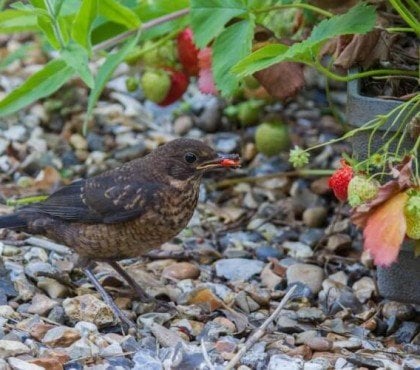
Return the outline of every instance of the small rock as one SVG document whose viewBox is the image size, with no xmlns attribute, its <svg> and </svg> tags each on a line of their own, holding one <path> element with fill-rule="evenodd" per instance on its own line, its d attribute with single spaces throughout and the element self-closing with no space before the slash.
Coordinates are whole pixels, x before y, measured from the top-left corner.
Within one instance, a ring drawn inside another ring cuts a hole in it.
<svg viewBox="0 0 420 370">
<path fill-rule="evenodd" d="M 413 306 L 409 304 L 394 301 L 390 301 L 383 304 L 382 313 L 385 318 L 389 318 L 393 316 L 402 321 L 407 320 L 413 318 L 415 314 L 415 310 Z"/>
<path fill-rule="evenodd" d="M 62 326 L 58 326 L 60 327 L 55 327 L 49 330 L 44 336 L 42 340 L 43 343 L 52 347 L 67 347 L 79 339 L 81 336 L 79 331 L 73 328 Z"/>
<path fill-rule="evenodd" d="M 343 286 L 347 286 L 348 281 L 349 279 L 345 272 L 343 271 L 339 271 L 335 273 L 330 275 L 329 275 L 328 279 L 330 279 L 343 285 Z"/>
<path fill-rule="evenodd" d="M 351 237 L 347 234 L 333 234 L 335 235 L 331 235 L 328 239 L 327 246 L 326 246 L 328 250 L 333 252 L 349 248 L 351 245 L 352 241 Z"/>
<path fill-rule="evenodd" d="M 247 313 L 253 312 L 259 309 L 261 307 L 256 302 L 243 291 L 241 291 L 236 295 L 235 300 L 236 305 L 243 311 Z"/>
<path fill-rule="evenodd" d="M 239 135 L 225 132 L 226 133 L 219 133 L 214 135 L 213 141 L 215 150 L 219 152 L 227 153 L 231 153 L 236 151 L 239 146 L 240 141 L 241 143 L 241 138 Z"/>
<path fill-rule="evenodd" d="M 133 357 L 133 360 L 135 364 L 133 370 L 146 370 L 144 369 L 153 370 L 163 370 L 163 365 L 159 358 L 158 358 L 156 354 L 154 357 L 152 351 L 150 351 L 143 349 L 141 349 L 135 353 Z"/>
<path fill-rule="evenodd" d="M 79 332 L 82 337 L 88 337 L 90 334 L 94 334 L 98 333 L 98 329 L 96 325 L 90 322 L 80 321 L 78 322 L 77 322 L 74 328 L 79 331 Z"/>
<path fill-rule="evenodd" d="M 88 148 L 88 143 L 86 139 L 81 135 L 76 133 L 76 134 L 71 135 L 70 139 L 69 140 L 70 144 L 77 150 L 87 150 Z"/>
<path fill-rule="evenodd" d="M 319 322 L 325 320 L 325 315 L 322 310 L 315 307 L 303 307 L 297 311 L 297 317 L 298 321 L 305 322 L 312 322 L 310 323 Z"/>
<path fill-rule="evenodd" d="M 98 354 L 99 354 L 99 348 L 88 340 L 87 338 L 82 338 L 72 344 L 68 349 L 67 352 L 71 359 L 77 359 L 81 358 L 94 356 Z"/>
<path fill-rule="evenodd" d="M 35 340 L 42 341 L 42 339 L 48 331 L 54 328 L 55 326 L 41 322 L 37 323 L 34 323 L 30 328 L 30 334 Z"/>
<path fill-rule="evenodd" d="M 26 138 L 27 134 L 25 126 L 21 125 L 13 125 L 2 133 L 5 138 L 12 141 L 22 141 Z"/>
<path fill-rule="evenodd" d="M 276 248 L 271 246 L 266 245 L 259 247 L 258 247 L 255 252 L 256 252 L 256 257 L 260 260 L 264 262 L 268 262 L 268 258 L 274 258 L 278 259 L 282 257 L 282 253 Z"/>
<path fill-rule="evenodd" d="M 16 341 L 8 340 L 0 340 L 0 358 L 5 358 L 22 354 L 25 354 L 30 352 L 30 348 L 24 344 Z"/>
<path fill-rule="evenodd" d="M 295 358 L 285 355 L 273 355 L 270 359 L 269 364 L 268 362 L 267 370 L 277 370 L 281 369 L 294 370 L 302 370 L 304 365 L 303 359 Z"/>
<path fill-rule="evenodd" d="M 308 339 L 305 343 L 307 345 L 312 349 L 315 351 L 328 351 L 332 349 L 333 345 L 333 343 L 328 339 L 324 337 L 318 337 L 313 337 Z"/>
<path fill-rule="evenodd" d="M 35 364 L 24 361 L 18 358 L 13 357 L 8 359 L 8 362 L 10 366 L 13 370 L 45 370 L 44 367 L 39 366 Z"/>
<path fill-rule="evenodd" d="M 104 357 L 119 356 L 123 354 L 123 351 L 121 347 L 118 343 L 113 343 L 108 346 L 100 350 L 100 355 Z"/>
<path fill-rule="evenodd" d="M 288 249 L 288 255 L 291 257 L 298 259 L 304 259 L 312 257 L 314 254 L 313 250 L 307 245 L 303 243 L 299 242 L 285 241 L 282 245 L 287 251 Z"/>
<path fill-rule="evenodd" d="M 64 324 L 66 317 L 65 312 L 62 306 L 61 305 L 59 306 L 55 306 L 50 312 L 48 316 L 48 319 L 60 324 Z"/>
<path fill-rule="evenodd" d="M 418 332 L 420 328 L 420 323 L 415 322 L 411 321 L 404 321 L 394 335 L 397 343 L 409 343 L 414 337 Z"/>
<path fill-rule="evenodd" d="M 57 298 L 63 298 L 67 296 L 68 296 L 68 288 L 54 279 L 46 277 L 38 277 L 37 287 L 43 290 L 47 293 L 49 297 L 54 299 Z"/>
<path fill-rule="evenodd" d="M 299 236 L 299 241 L 311 247 L 313 247 L 319 243 L 321 241 L 325 234 L 324 235 L 324 230 L 320 228 L 311 228 L 304 230 Z"/>
<path fill-rule="evenodd" d="M 353 284 L 352 288 L 356 296 L 361 303 L 365 303 L 366 302 L 373 296 L 376 291 L 376 286 L 374 281 L 371 277 L 367 277 L 365 276 L 360 279 Z"/>
<path fill-rule="evenodd" d="M 172 264 L 165 268 L 162 272 L 162 277 L 175 281 L 187 279 L 197 279 L 200 274 L 200 269 L 195 265 L 191 263 L 187 262 L 181 262 Z"/>
<path fill-rule="evenodd" d="M 34 261 L 29 263 L 25 266 L 25 274 L 31 278 L 35 280 L 37 280 L 38 275 L 44 273 L 48 274 L 52 274 L 57 273 L 57 271 L 50 263 L 38 261 Z"/>
<path fill-rule="evenodd" d="M 260 261 L 256 260 L 252 260 L 240 258 L 232 258 L 230 259 L 222 259 L 218 260 L 215 264 L 216 273 L 218 277 L 223 277 L 228 280 L 237 280 L 246 281 L 250 280 L 253 276 L 260 273 L 264 267 L 264 263 Z"/>
<path fill-rule="evenodd" d="M 86 321 L 91 322 L 100 327 L 114 323 L 114 316 L 110 307 L 93 295 L 89 294 L 84 295 L 67 299 L 63 301 L 63 307 L 67 316 L 74 321 Z"/>
<path fill-rule="evenodd" d="M 1 305 L 0 308 L 0 317 L 8 319 L 15 319 L 19 317 L 19 316 L 13 309 L 13 308 L 7 305 Z"/>
<path fill-rule="evenodd" d="M 303 330 L 302 328 L 297 321 L 285 315 L 281 315 L 276 321 L 277 327 L 277 329 L 281 332 L 289 334 L 297 333 L 301 333 Z"/>
<path fill-rule="evenodd" d="M 190 131 L 193 126 L 193 120 L 191 116 L 187 115 L 181 115 L 174 120 L 173 127 L 174 133 L 180 136 L 182 136 L 186 134 Z"/>
<path fill-rule="evenodd" d="M 316 206 L 318 207 L 312 207 L 308 208 L 303 212 L 302 219 L 303 221 L 307 226 L 315 228 L 323 226 L 326 220 L 327 216 L 327 210 L 326 208 L 321 206 Z"/>
<path fill-rule="evenodd" d="M 297 263 L 288 267 L 286 274 L 288 283 L 288 285 L 298 282 L 302 283 L 306 285 L 311 289 L 313 293 L 317 293 L 321 290 L 324 273 L 322 269 L 318 266 L 314 265 Z"/>
<path fill-rule="evenodd" d="M 55 301 L 42 294 L 35 294 L 30 305 L 27 310 L 28 313 L 37 314 L 41 316 L 43 316 L 47 315 L 54 306 L 58 305 L 58 302 Z"/>
<path fill-rule="evenodd" d="M 63 369 L 63 363 L 56 358 L 50 357 L 41 357 L 30 361 L 30 365 L 31 364 L 37 365 L 46 370 L 59 370 Z"/>
<path fill-rule="evenodd" d="M 362 340 L 356 337 L 352 337 L 347 340 L 342 340 L 334 341 L 333 344 L 333 349 L 342 349 L 355 350 L 361 348 L 362 344 Z"/>
</svg>

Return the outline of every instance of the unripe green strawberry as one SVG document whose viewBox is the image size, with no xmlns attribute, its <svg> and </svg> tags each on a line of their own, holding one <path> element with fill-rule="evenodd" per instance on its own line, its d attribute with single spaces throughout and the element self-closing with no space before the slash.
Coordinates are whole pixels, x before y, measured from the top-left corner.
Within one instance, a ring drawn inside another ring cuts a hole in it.
<svg viewBox="0 0 420 370">
<path fill-rule="evenodd" d="M 126 88 L 128 92 L 133 92 L 137 90 L 139 86 L 139 82 L 138 78 L 137 78 L 133 76 L 129 76 L 125 81 Z"/>
<path fill-rule="evenodd" d="M 354 207 L 366 202 L 372 199 L 377 195 L 378 191 L 379 183 L 376 181 L 370 180 L 366 177 L 359 175 L 355 175 L 350 181 L 348 185 L 348 201 L 351 206 Z"/>
<path fill-rule="evenodd" d="M 238 118 L 241 124 L 245 126 L 254 124 L 258 122 L 259 115 L 262 111 L 264 105 L 264 101 L 255 99 L 251 99 L 238 104 Z"/>
<path fill-rule="evenodd" d="M 268 156 L 273 156 L 278 154 L 282 151 L 287 149 L 290 144 L 290 140 L 287 125 L 281 122 L 266 122 L 259 125 L 256 131 L 255 136 L 255 141 L 258 151 Z"/>
<path fill-rule="evenodd" d="M 146 70 L 143 74 L 140 81 L 145 97 L 150 100 L 156 103 L 162 102 L 168 94 L 171 84 L 171 79 L 168 73 L 164 70 Z"/>
<path fill-rule="evenodd" d="M 405 204 L 404 209 L 404 213 L 407 227 L 406 232 L 407 236 L 415 240 L 420 240 L 420 189 L 414 190 L 414 189 L 408 192 L 409 196 Z"/>
</svg>

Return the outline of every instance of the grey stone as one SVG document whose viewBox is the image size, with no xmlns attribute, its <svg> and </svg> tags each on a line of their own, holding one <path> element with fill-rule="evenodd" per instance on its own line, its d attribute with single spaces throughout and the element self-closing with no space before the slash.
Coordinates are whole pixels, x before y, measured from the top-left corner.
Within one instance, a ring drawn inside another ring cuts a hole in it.
<svg viewBox="0 0 420 370">
<path fill-rule="evenodd" d="M 313 293 L 317 293 L 321 290 L 324 273 L 322 269 L 318 266 L 314 265 L 297 263 L 288 267 L 286 274 L 288 285 L 298 282 L 302 283 L 306 285 L 311 289 Z"/>
<path fill-rule="evenodd" d="M 264 266 L 263 262 L 256 260 L 252 260 L 240 258 L 232 258 L 230 259 L 222 259 L 218 260 L 215 264 L 216 273 L 218 277 L 223 277 L 228 280 L 239 280 L 246 281 L 251 279 L 255 275 L 260 274 Z"/>
<path fill-rule="evenodd" d="M 304 363 L 302 359 L 295 358 L 285 355 L 275 355 L 270 358 L 270 360 L 268 364 L 267 370 L 277 370 L 281 369 L 294 370 L 303 370 L 304 366 Z"/>
</svg>

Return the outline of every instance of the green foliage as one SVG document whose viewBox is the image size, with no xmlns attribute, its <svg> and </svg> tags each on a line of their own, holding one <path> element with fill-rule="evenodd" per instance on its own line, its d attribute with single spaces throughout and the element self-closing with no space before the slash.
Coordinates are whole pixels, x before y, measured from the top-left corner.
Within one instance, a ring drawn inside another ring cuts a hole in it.
<svg viewBox="0 0 420 370">
<path fill-rule="evenodd" d="M 128 29 L 140 27 L 139 26 L 141 22 L 137 15 L 130 9 L 122 5 L 115 0 L 100 0 L 98 3 L 98 9 L 99 13 L 109 20 L 123 25 Z"/>
<path fill-rule="evenodd" d="M 191 26 L 194 32 L 195 42 L 199 48 L 205 47 L 210 41 L 221 33 L 226 23 L 235 17 L 246 14 L 248 10 L 244 1 L 242 0 L 215 0 L 211 1 L 205 0 L 191 0 Z"/>
<path fill-rule="evenodd" d="M 349 34 L 362 34 L 372 30 L 375 24 L 376 18 L 375 7 L 360 3 L 358 5 L 350 9 L 350 11 L 344 14 L 335 16 L 329 19 L 324 20 L 315 26 L 309 38 L 299 43 L 296 43 L 291 46 L 280 44 L 268 45 L 258 50 L 245 58 L 233 67 L 232 71 L 237 75 L 242 77 L 248 75 L 277 63 L 287 61 L 302 62 L 308 64 L 315 63 L 318 52 L 327 41 L 332 38 L 337 36 Z"/>
<path fill-rule="evenodd" d="M 9 9 L 0 12 L 0 34 L 9 34 L 17 32 L 26 32 L 35 31 L 37 28 L 37 19 L 35 14 L 29 13 L 25 11 Z"/>
<path fill-rule="evenodd" d="M 57 59 L 51 61 L 41 70 L 37 72 L 30 77 L 20 86 L 7 95 L 4 99 L 0 101 L 0 117 L 13 113 L 41 98 L 48 96 L 56 91 L 74 75 L 74 70 L 70 67 L 62 60 Z"/>
<path fill-rule="evenodd" d="M 213 72 L 216 84 L 223 96 L 230 96 L 237 90 L 240 80 L 230 72 L 231 67 L 237 63 L 241 59 L 248 55 L 251 50 L 253 33 L 253 22 L 247 20 L 243 20 L 228 27 L 216 38 L 213 47 Z M 241 42 L 238 42 L 238 35 L 241 35 Z"/>
<path fill-rule="evenodd" d="M 92 26 L 95 19 L 97 15 L 98 0 L 83 0 L 81 6 L 74 19 L 73 26 L 71 31 L 71 35 L 75 42 L 76 42 L 90 52 L 91 48 L 91 36 Z"/>
</svg>

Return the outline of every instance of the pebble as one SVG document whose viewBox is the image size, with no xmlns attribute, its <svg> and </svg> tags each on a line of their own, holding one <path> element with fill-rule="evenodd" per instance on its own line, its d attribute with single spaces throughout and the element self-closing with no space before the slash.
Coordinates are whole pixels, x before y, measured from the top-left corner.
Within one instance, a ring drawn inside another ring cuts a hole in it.
<svg viewBox="0 0 420 370">
<path fill-rule="evenodd" d="M 187 279 L 197 279 L 200 274 L 200 269 L 195 265 L 191 263 L 187 262 L 181 262 L 175 263 L 170 265 L 163 269 L 162 273 L 162 277 L 175 281 Z"/>
<path fill-rule="evenodd" d="M 228 259 L 220 259 L 215 263 L 215 267 L 217 276 L 222 277 L 228 280 L 234 280 L 247 281 L 251 279 L 254 275 L 259 275 L 264 267 L 264 263 L 260 261 L 240 258 L 232 258 Z"/>
<path fill-rule="evenodd" d="M 343 250 L 349 248 L 351 245 L 352 241 L 351 237 L 347 234 L 342 234 L 338 233 L 338 234 L 331 235 L 328 239 L 327 245 L 326 248 L 330 251 L 334 252 Z"/>
<path fill-rule="evenodd" d="M 68 348 L 67 353 L 70 357 L 72 360 L 87 357 L 95 356 L 99 354 L 99 348 L 91 342 L 86 338 L 81 338 L 75 342 Z"/>
<path fill-rule="evenodd" d="M 7 305 L 1 305 L 0 308 L 0 317 L 7 319 L 15 319 L 19 317 L 19 315 L 15 312 L 11 306 Z"/>
<path fill-rule="evenodd" d="M 314 253 L 310 246 L 307 245 L 301 242 L 286 241 L 282 243 L 282 245 L 287 251 L 288 249 L 288 254 L 289 256 L 294 258 L 303 260 L 304 259 L 311 258 L 314 254 Z"/>
<path fill-rule="evenodd" d="M 376 290 L 376 285 L 373 279 L 370 277 L 365 276 L 360 279 L 353 284 L 352 288 L 356 296 L 361 303 L 365 303 L 375 294 Z"/>
<path fill-rule="evenodd" d="M 187 115 L 181 115 L 174 120 L 173 127 L 174 133 L 177 135 L 182 136 L 186 134 L 190 131 L 193 126 L 193 120 L 191 116 Z"/>
<path fill-rule="evenodd" d="M 305 341 L 305 344 L 309 346 L 312 350 L 317 351 L 328 351 L 332 349 L 333 345 L 333 343 L 328 339 L 324 337 L 312 337 Z"/>
<path fill-rule="evenodd" d="M 326 317 L 322 310 L 318 308 L 314 307 L 302 307 L 304 308 L 300 308 L 297 312 L 297 317 L 298 321 L 305 322 L 319 322 L 324 321 Z"/>
<path fill-rule="evenodd" d="M 95 334 L 98 333 L 98 329 L 96 325 L 90 322 L 82 321 L 78 321 L 80 322 L 77 322 L 74 328 L 79 331 L 80 335 L 83 337 L 87 337 L 91 334 Z"/>
<path fill-rule="evenodd" d="M 271 356 L 270 360 L 267 367 L 267 370 L 277 370 L 281 369 L 294 370 L 302 370 L 304 365 L 304 363 L 302 359 L 292 357 L 285 355 L 281 354 L 283 355 L 275 355 Z"/>
<path fill-rule="evenodd" d="M 164 368 L 162 362 L 156 357 L 152 355 L 151 351 L 149 351 L 141 349 L 142 350 L 140 350 L 134 354 L 133 359 L 135 366 L 134 364 L 133 370 L 163 370 Z"/>
<path fill-rule="evenodd" d="M 278 259 L 282 257 L 282 253 L 276 248 L 272 246 L 264 245 L 265 246 L 258 247 L 255 252 L 257 258 L 263 262 L 267 262 L 269 257 L 270 258 L 274 258 Z"/>
<path fill-rule="evenodd" d="M 93 295 L 89 294 L 82 295 L 72 298 L 68 298 L 63 301 L 63 307 L 67 316 L 73 321 L 86 321 L 91 322 L 100 327 L 112 324 L 114 321 L 114 316 L 110 307 Z"/>
<path fill-rule="evenodd" d="M 81 135 L 76 133 L 76 134 L 71 135 L 70 139 L 69 140 L 70 144 L 77 150 L 87 150 L 88 148 L 88 143 L 84 136 Z"/>
<path fill-rule="evenodd" d="M 76 341 L 81 338 L 80 332 L 74 328 L 63 326 L 59 326 L 51 329 L 46 332 L 42 339 L 42 342 L 47 345 L 53 347 L 67 347 Z"/>
<path fill-rule="evenodd" d="M 30 348 L 24 344 L 20 342 L 12 340 L 6 340 L 0 339 L 0 358 L 5 358 L 18 355 L 25 354 L 30 352 Z"/>
<path fill-rule="evenodd" d="M 57 302 L 42 294 L 35 294 L 30 305 L 27 309 L 27 313 L 37 314 L 41 316 L 46 316 L 51 310 L 54 306 L 58 305 L 58 302 Z"/>
<path fill-rule="evenodd" d="M 321 290 L 323 281 L 324 275 L 323 269 L 315 265 L 298 263 L 288 267 L 286 273 L 288 285 L 299 282 L 306 285 L 311 289 L 313 293 L 317 293 Z"/>
<path fill-rule="evenodd" d="M 50 263 L 39 261 L 35 261 L 28 263 L 25 267 L 25 274 L 31 278 L 35 280 L 37 280 L 37 278 L 38 274 L 47 273 L 47 274 L 51 274 L 58 273 L 58 270 L 53 267 Z"/>
<path fill-rule="evenodd" d="M 358 349 L 362 347 L 362 340 L 356 337 L 352 337 L 346 340 L 342 340 L 334 341 L 333 344 L 333 349 L 343 349 L 354 350 Z"/>
<path fill-rule="evenodd" d="M 6 139 L 13 141 L 22 141 L 26 139 L 27 133 L 25 126 L 21 125 L 14 125 L 9 128 L 8 129 L 3 131 L 2 134 Z"/>
<path fill-rule="evenodd" d="M 313 247 L 321 241 L 325 234 L 324 235 L 324 230 L 320 228 L 309 228 L 302 232 L 299 236 L 299 241 L 311 247 Z"/>
<path fill-rule="evenodd" d="M 13 370 L 44 370 L 44 367 L 39 366 L 35 364 L 24 361 L 18 358 L 13 357 L 8 359 L 8 362 L 10 366 Z"/>
<path fill-rule="evenodd" d="M 409 343 L 419 331 L 420 329 L 420 323 L 415 322 L 411 321 L 404 321 L 395 333 L 394 336 L 397 343 Z"/>
<path fill-rule="evenodd" d="M 241 141 L 241 137 L 237 134 L 229 133 L 225 132 L 227 133 L 218 133 L 214 135 L 213 140 L 213 144 L 214 148 L 217 152 L 228 153 L 236 152 L 238 148 Z"/>
<path fill-rule="evenodd" d="M 414 317 L 415 313 L 415 310 L 413 306 L 409 304 L 393 301 L 388 301 L 390 302 L 385 302 L 382 308 L 382 313 L 384 317 L 388 319 L 393 316 L 400 320 L 408 320 Z"/>
<path fill-rule="evenodd" d="M 325 224 L 327 217 L 327 210 L 326 208 L 321 206 L 316 206 L 318 207 L 312 207 L 305 209 L 305 210 L 302 215 L 302 219 L 303 221 L 307 226 L 315 228 L 323 226 Z"/>
<path fill-rule="evenodd" d="M 49 297 L 54 299 L 59 298 L 64 298 L 68 296 L 68 288 L 64 285 L 60 283 L 56 280 L 51 278 L 45 277 L 38 277 L 37 287 L 43 290 L 47 293 Z"/>
</svg>

